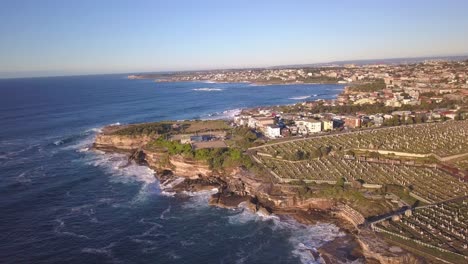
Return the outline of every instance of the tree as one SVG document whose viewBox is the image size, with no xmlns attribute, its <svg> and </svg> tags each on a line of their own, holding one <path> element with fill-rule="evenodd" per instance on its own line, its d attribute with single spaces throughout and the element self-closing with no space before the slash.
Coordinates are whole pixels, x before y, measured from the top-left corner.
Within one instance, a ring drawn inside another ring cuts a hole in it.
<svg viewBox="0 0 468 264">
<path fill-rule="evenodd" d="M 411 117 L 407 117 L 405 121 L 406 124 L 414 124 L 414 122 L 413 117 L 409 116 Z"/>
<path fill-rule="evenodd" d="M 343 178 L 339 178 L 336 182 L 335 186 L 336 184 L 336 186 L 341 188 L 344 189 L 345 183 L 345 179 Z"/>
</svg>

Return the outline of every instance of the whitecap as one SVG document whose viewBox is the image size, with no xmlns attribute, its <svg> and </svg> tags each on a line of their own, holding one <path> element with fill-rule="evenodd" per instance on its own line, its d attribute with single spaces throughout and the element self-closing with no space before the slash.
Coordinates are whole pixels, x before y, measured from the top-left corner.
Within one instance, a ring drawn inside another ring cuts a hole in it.
<svg viewBox="0 0 468 264">
<path fill-rule="evenodd" d="M 114 260 L 113 261 L 113 262 L 117 262 L 117 259 L 114 258 L 112 253 L 112 249 L 116 244 L 116 242 L 113 242 L 108 245 L 104 247 L 100 248 L 89 248 L 91 247 L 83 248 L 81 251 L 84 253 L 93 254 L 104 255 Z"/>
<path fill-rule="evenodd" d="M 196 243 L 190 240 L 181 240 L 180 242 L 181 246 L 186 247 L 191 246 L 195 244 Z"/>
<path fill-rule="evenodd" d="M 201 91 L 205 92 L 218 91 L 222 91 L 225 89 L 219 88 L 196 88 L 191 90 L 196 91 Z"/>
<path fill-rule="evenodd" d="M 74 233 L 73 232 L 65 231 L 61 231 L 65 228 L 65 224 L 63 220 L 59 218 L 54 220 L 59 224 L 54 229 L 54 233 L 61 235 L 75 237 L 85 239 L 90 239 L 88 236 Z"/>
<path fill-rule="evenodd" d="M 171 206 L 170 206 L 162 212 L 160 216 L 160 219 L 165 219 L 165 215 L 169 213 L 171 209 Z"/>
<path fill-rule="evenodd" d="M 30 183 L 32 180 L 28 177 L 27 176 L 26 172 L 22 172 L 21 174 L 15 177 L 15 180 L 19 183 Z"/>
<path fill-rule="evenodd" d="M 311 97 L 310 95 L 305 95 L 307 96 L 303 96 L 291 97 L 287 99 L 294 100 L 304 100 Z"/>
<path fill-rule="evenodd" d="M 176 192 L 164 191 L 163 189 L 160 194 L 167 197 L 174 197 L 176 194 Z"/>
<path fill-rule="evenodd" d="M 220 112 L 211 113 L 206 116 L 201 118 L 203 120 L 219 120 L 217 119 L 224 120 L 230 120 L 234 119 L 234 117 L 242 112 L 242 109 L 238 108 L 233 109 L 227 110 Z"/>
</svg>

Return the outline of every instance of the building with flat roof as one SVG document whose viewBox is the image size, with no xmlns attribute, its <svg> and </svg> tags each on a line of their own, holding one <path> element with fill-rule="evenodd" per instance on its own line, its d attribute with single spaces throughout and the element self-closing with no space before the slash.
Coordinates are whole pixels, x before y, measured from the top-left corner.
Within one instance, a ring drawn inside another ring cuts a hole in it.
<svg viewBox="0 0 468 264">
<path fill-rule="evenodd" d="M 308 119 L 306 120 L 300 120 L 296 121 L 296 124 L 298 128 L 300 134 L 310 134 L 317 133 L 322 131 L 322 122 L 314 119 Z"/>
<path fill-rule="evenodd" d="M 276 138 L 281 137 L 281 128 L 279 126 L 275 125 L 266 125 L 264 130 L 265 132 L 265 136 L 269 137 L 267 138 L 272 138 L 272 139 Z"/>
</svg>

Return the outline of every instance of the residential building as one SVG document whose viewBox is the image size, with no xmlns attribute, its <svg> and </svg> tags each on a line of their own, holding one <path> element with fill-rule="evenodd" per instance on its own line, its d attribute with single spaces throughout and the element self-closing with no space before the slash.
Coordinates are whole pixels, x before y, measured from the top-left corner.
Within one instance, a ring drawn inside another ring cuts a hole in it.
<svg viewBox="0 0 468 264">
<path fill-rule="evenodd" d="M 299 130 L 299 133 L 302 134 L 311 134 L 319 132 L 321 132 L 322 128 L 322 122 L 314 119 L 308 119 L 306 120 L 302 120 L 296 121 L 296 124 Z"/>
<path fill-rule="evenodd" d="M 265 134 L 265 136 L 269 137 L 267 138 L 272 138 L 272 139 L 276 138 L 281 137 L 281 130 L 279 126 L 273 125 L 265 125 L 265 130 L 264 128 Z"/>
<path fill-rule="evenodd" d="M 333 130 L 333 121 L 331 120 L 322 120 L 322 130 L 325 131 L 329 131 Z"/>
<path fill-rule="evenodd" d="M 346 126 L 350 128 L 359 128 L 361 125 L 361 119 L 358 117 L 346 117 L 344 120 Z"/>
</svg>

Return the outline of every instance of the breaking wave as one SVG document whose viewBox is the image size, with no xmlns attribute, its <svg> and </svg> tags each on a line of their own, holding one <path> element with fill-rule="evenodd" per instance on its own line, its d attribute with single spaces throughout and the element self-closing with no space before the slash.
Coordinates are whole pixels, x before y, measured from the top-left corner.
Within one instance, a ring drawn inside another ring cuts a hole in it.
<svg viewBox="0 0 468 264">
<path fill-rule="evenodd" d="M 314 95 L 308 95 L 300 96 L 290 97 L 287 99 L 294 100 L 303 100 L 313 97 L 317 97 L 318 95 L 316 94 L 312 94 Z"/>
<path fill-rule="evenodd" d="M 302 263 L 323 263 L 323 260 L 318 256 L 317 251 L 318 248 L 326 243 L 344 235 L 336 225 L 323 223 L 314 225 L 308 225 L 302 224 L 289 217 L 280 217 L 273 215 L 264 215 L 258 212 L 254 213 L 246 208 L 245 204 L 241 203 L 238 209 L 239 213 L 234 215 L 228 216 L 229 223 L 234 225 L 245 224 L 252 221 L 267 223 L 272 230 L 277 231 L 281 231 L 289 233 L 289 242 L 293 247 L 292 254 L 298 257 Z"/>
<path fill-rule="evenodd" d="M 73 135 L 60 138 L 54 141 L 52 145 L 59 146 L 64 146 L 64 149 L 74 149 L 78 152 L 84 152 L 89 150 L 94 141 L 96 134 L 102 132 L 103 127 L 95 127 L 86 130 L 78 134 Z M 118 122 L 107 125 L 105 126 L 114 126 L 122 124 Z"/>
<path fill-rule="evenodd" d="M 215 189 L 196 192 L 189 192 L 185 191 L 181 193 L 183 194 L 190 197 L 186 203 L 181 206 L 185 209 L 190 209 L 205 208 L 209 206 L 209 201 L 212 195 L 218 193 L 218 189 L 214 188 Z"/>
<path fill-rule="evenodd" d="M 234 109 L 232 109 L 220 112 L 217 112 L 210 114 L 209 115 L 201 119 L 204 120 L 214 120 L 218 119 L 231 120 L 238 114 L 241 113 L 242 109 L 238 108 Z"/>
<path fill-rule="evenodd" d="M 206 92 L 217 91 L 222 91 L 225 89 L 217 88 L 196 88 L 191 90 L 196 91 L 202 91 Z"/>
</svg>

